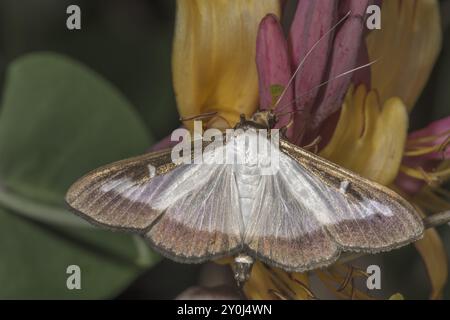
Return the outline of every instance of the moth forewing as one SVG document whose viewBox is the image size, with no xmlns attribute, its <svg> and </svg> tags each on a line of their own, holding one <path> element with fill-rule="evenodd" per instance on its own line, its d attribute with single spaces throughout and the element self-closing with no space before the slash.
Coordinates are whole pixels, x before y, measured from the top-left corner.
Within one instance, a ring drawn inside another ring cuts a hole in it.
<svg viewBox="0 0 450 320">
<path fill-rule="evenodd" d="M 360 251 L 372 253 L 394 249 L 417 240 L 423 235 L 424 227 L 421 217 L 413 206 L 406 200 L 392 190 L 379 184 L 364 178 L 354 173 L 298 147 L 282 139 L 281 144 L 281 150 L 309 171 L 323 186 L 321 190 L 328 193 L 326 204 L 332 209 L 326 215 L 318 216 L 320 221 L 324 224 L 336 243 L 345 251 Z"/>
<path fill-rule="evenodd" d="M 171 161 L 170 150 L 163 150 L 109 164 L 92 171 L 81 178 L 72 185 L 68 191 L 65 198 L 66 202 L 74 212 L 90 221 L 110 228 L 127 229 L 133 231 L 141 231 L 149 227 L 161 212 L 149 206 L 145 198 L 148 184 L 156 177 L 171 171 L 177 166 Z"/>
<path fill-rule="evenodd" d="M 192 141 L 191 156 L 192 161 L 186 164 L 181 161 L 175 163 L 171 160 L 172 154 L 171 150 L 149 154 L 107 165 L 88 174 L 75 183 L 68 192 L 66 200 L 70 207 L 91 222 L 112 228 L 126 229 L 144 234 L 155 249 L 167 257 L 180 262 L 196 263 L 237 253 L 242 249 L 241 235 L 243 230 L 232 167 L 210 161 L 199 164 L 194 164 L 195 141 Z M 201 146 L 205 160 L 220 160 L 219 153 L 223 153 L 223 146 L 211 146 L 211 141 L 206 141 Z"/>
</svg>

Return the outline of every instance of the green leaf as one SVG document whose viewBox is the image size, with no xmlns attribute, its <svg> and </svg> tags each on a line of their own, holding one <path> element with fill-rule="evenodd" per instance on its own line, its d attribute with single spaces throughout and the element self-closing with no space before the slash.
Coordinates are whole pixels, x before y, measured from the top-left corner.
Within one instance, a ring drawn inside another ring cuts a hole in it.
<svg viewBox="0 0 450 320">
<path fill-rule="evenodd" d="M 63 196 L 71 183 L 91 169 L 112 161 L 142 153 L 150 146 L 151 142 L 143 124 L 124 97 L 105 81 L 85 67 L 62 56 L 44 53 L 29 55 L 17 60 L 9 67 L 3 101 L 3 109 L 0 114 L 0 176 L 4 185 L 19 193 L 38 200 L 51 200 L 55 203 L 62 204 Z"/>
<path fill-rule="evenodd" d="M 92 227 L 66 210 L 64 203 L 65 192 L 73 182 L 87 172 L 101 165 L 142 153 L 151 145 L 152 141 L 142 122 L 125 98 L 106 81 L 86 67 L 64 56 L 48 53 L 26 55 L 12 63 L 8 68 L 0 118 L 0 207 L 4 208 L 1 212 L 0 232 L 2 236 L 0 251 L 0 297 L 15 298 L 48 297 L 100 298 L 113 296 L 141 272 L 144 266 L 148 266 L 158 260 L 137 236 L 108 232 Z M 65 285 L 66 267 L 71 264 L 80 265 L 86 285 L 80 292 L 68 291 Z"/>
<path fill-rule="evenodd" d="M 69 230 L 59 229 L 53 229 L 22 218 L 13 213 L 0 209 L 0 255 L 1 259 L 0 270 L 0 299 L 45 299 L 58 298 L 65 299 L 114 297 L 123 289 L 124 284 L 131 282 L 140 271 L 139 267 L 130 262 L 130 255 L 137 250 L 127 235 L 119 235 L 102 231 L 96 232 L 96 237 L 103 240 L 103 244 L 98 243 L 94 246 L 88 242 L 81 242 Z M 81 290 L 69 290 L 66 285 L 67 278 L 71 275 L 66 273 L 69 265 L 78 265 L 81 270 Z M 113 246 L 119 247 L 122 252 L 130 254 L 121 256 L 117 255 L 117 247 L 112 251 Z"/>
</svg>

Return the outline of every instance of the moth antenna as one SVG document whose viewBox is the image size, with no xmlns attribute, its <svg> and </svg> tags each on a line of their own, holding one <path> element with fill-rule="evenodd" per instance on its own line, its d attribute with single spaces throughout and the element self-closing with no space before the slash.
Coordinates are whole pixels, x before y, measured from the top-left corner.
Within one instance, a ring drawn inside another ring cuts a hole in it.
<svg viewBox="0 0 450 320">
<path fill-rule="evenodd" d="M 316 41 L 303 58 L 298 65 L 295 71 L 280 95 L 277 100 L 273 107 L 270 109 L 275 109 L 281 101 L 285 94 L 292 84 L 295 78 L 300 71 L 304 65 L 309 56 L 310 56 L 323 39 L 324 39 L 349 17 L 351 13 L 351 11 L 350 11 L 342 18 L 331 28 Z"/>
<path fill-rule="evenodd" d="M 197 120 L 206 119 L 210 118 L 218 114 L 217 110 L 212 112 L 209 112 L 200 114 L 198 115 L 187 117 L 186 118 L 180 117 L 180 119 L 178 119 L 182 122 Z"/>
<path fill-rule="evenodd" d="M 282 116 L 289 115 L 290 115 L 297 112 L 301 112 L 305 111 L 301 109 L 297 109 L 295 110 L 279 114 L 275 114 L 280 117 Z"/>
<path fill-rule="evenodd" d="M 304 96 L 309 94 L 311 92 L 335 80 L 352 73 L 353 72 L 370 66 L 378 61 L 378 59 L 364 65 L 357 67 L 340 74 L 335 77 L 324 82 L 314 87 L 299 95 L 298 97 L 287 104 L 282 106 L 277 110 L 280 111 L 285 108 L 294 103 L 300 99 Z M 291 120 L 293 120 L 293 114 L 298 112 L 302 112 L 305 110 L 299 109 L 294 109 L 294 110 L 283 113 L 273 113 L 278 117 L 280 117 L 286 115 L 291 115 Z M 294 141 L 298 141 L 304 132 L 300 131 Z"/>
<path fill-rule="evenodd" d="M 364 68 L 369 67 L 379 61 L 379 59 L 377 59 L 373 61 L 368 63 L 354 68 L 338 75 L 324 82 L 323 82 L 301 94 L 296 98 L 288 103 L 280 107 L 278 111 L 280 111 L 301 99 L 303 97 L 309 94 L 313 91 L 318 89 L 340 78 L 348 75 L 356 71 L 360 70 Z M 304 111 L 301 109 L 295 109 L 295 110 L 284 113 L 283 114 L 275 113 L 278 116 L 294 113 Z"/>
</svg>

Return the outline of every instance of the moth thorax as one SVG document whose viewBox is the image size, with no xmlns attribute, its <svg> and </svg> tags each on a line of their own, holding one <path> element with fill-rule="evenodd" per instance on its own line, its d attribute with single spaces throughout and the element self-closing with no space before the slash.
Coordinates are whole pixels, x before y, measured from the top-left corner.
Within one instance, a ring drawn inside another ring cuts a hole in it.
<svg viewBox="0 0 450 320">
<path fill-rule="evenodd" d="M 252 121 L 266 128 L 272 128 L 275 124 L 276 120 L 276 116 L 271 112 L 273 111 L 259 111 L 261 112 L 257 112 L 251 117 L 251 121 Z"/>
<path fill-rule="evenodd" d="M 237 282 L 238 286 L 240 286 L 246 282 L 249 279 L 254 260 L 253 258 L 245 254 L 240 254 L 234 258 L 233 270 L 235 279 Z"/>
</svg>

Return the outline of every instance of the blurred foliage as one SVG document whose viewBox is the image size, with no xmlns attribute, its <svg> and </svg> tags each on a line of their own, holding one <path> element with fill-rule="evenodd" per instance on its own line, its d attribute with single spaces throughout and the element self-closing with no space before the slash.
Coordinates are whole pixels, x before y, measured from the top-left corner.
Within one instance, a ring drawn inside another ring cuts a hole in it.
<svg viewBox="0 0 450 320">
<path fill-rule="evenodd" d="M 170 56 L 174 9 L 174 3 L 166 1 L 70 1 L 54 0 L 32 1 L 1 0 L 0 5 L 0 83 L 3 87 L 0 120 L 0 261 L 0 298 L 106 298 L 116 296 L 148 267 L 159 260 L 139 237 L 108 232 L 92 227 L 65 209 L 63 197 L 69 185 L 86 172 L 103 164 L 145 152 L 153 142 L 169 133 L 178 123 L 170 77 Z M 66 9 L 69 4 L 78 4 L 82 9 L 82 31 L 69 31 L 65 26 L 67 16 Z M 80 265 L 82 272 L 82 290 L 69 291 L 66 287 L 66 267 L 72 264 Z M 27 54 L 42 51 L 59 52 L 65 56 L 47 53 Z M 95 71 L 109 79 L 102 79 Z"/>
<path fill-rule="evenodd" d="M 196 281 L 199 267 L 180 265 L 166 260 L 152 268 L 159 260 L 138 237 L 104 231 L 90 226 L 66 210 L 62 196 L 73 181 L 89 170 L 109 162 L 142 153 L 179 125 L 171 82 L 171 46 L 175 9 L 174 0 L 0 0 L 0 89 L 0 175 L 0 298 L 148 298 L 171 298 Z M 422 127 L 431 121 L 450 114 L 450 40 L 450 31 L 447 26 L 444 49 L 429 83 L 412 115 L 411 130 Z M 429 290 L 423 265 L 414 249 L 410 247 L 384 255 L 386 275 L 383 281 L 389 293 L 401 292 L 407 298 L 425 298 Z M 66 27 L 66 7 L 77 3 L 82 9 L 82 31 L 69 31 Z M 72 264 L 80 265 L 82 272 L 82 291 L 69 291 L 66 287 L 66 267 Z M 444 226 L 440 231 L 446 243 L 450 243 L 450 229 Z M 444 10 L 444 21 L 450 21 L 450 1 L 443 0 L 449 10 Z"/>
<path fill-rule="evenodd" d="M 422 128 L 431 122 L 445 117 L 450 115 L 450 92 L 448 88 L 450 80 L 450 23 L 450 0 L 441 0 L 442 4 L 442 11 L 441 11 L 443 26 L 443 46 L 442 50 L 429 81 L 411 115 L 411 130 Z"/>
<path fill-rule="evenodd" d="M 157 138 L 161 138 L 169 133 L 174 126 L 178 125 L 178 120 L 171 83 L 171 48 L 175 8 L 173 0 L 154 0 L 150 1 L 140 0 L 38 0 L 0 0 L 0 9 L 1 55 L 7 64 L 24 53 L 36 51 L 53 51 L 66 54 L 84 63 L 107 78 L 124 93 L 141 115 L 149 130 Z M 71 31 L 66 28 L 66 8 L 71 4 L 78 4 L 82 9 L 82 31 Z"/>
<path fill-rule="evenodd" d="M 30 54 L 17 60 L 8 67 L 0 119 L 0 173 L 2 185 L 0 192 L 0 204 L 3 208 L 0 212 L 0 258 L 3 262 L 0 268 L 0 297 L 7 298 L 60 297 L 100 298 L 114 296 L 146 267 L 157 260 L 140 238 L 128 235 L 111 233 L 91 227 L 80 218 L 66 211 L 63 200 L 66 190 L 78 177 L 100 165 L 141 153 L 152 143 L 143 123 L 123 96 L 103 79 L 78 63 L 56 54 Z M 66 268 L 72 264 L 80 265 L 83 275 L 83 290 L 71 292 L 65 288 Z"/>
<path fill-rule="evenodd" d="M 444 41 L 441 56 L 436 66 L 435 70 L 436 70 L 432 85 L 434 85 L 434 89 L 433 106 L 433 112 L 432 119 L 440 119 L 449 115 L 450 115 L 450 92 L 449 88 L 450 80 L 450 41 L 447 39 L 450 39 L 450 27 L 447 27 L 444 36 Z M 449 12 L 445 12 L 449 17 L 445 19 L 450 18 L 450 5 L 450 1 L 447 1 L 449 5 L 448 4 L 447 8 Z"/>
<path fill-rule="evenodd" d="M 61 205 L 66 191 L 75 180 L 90 170 L 111 161 L 142 153 L 152 142 L 142 122 L 125 98 L 101 78 L 81 65 L 62 56 L 43 53 L 22 56 L 9 66 L 5 85 L 0 122 L 0 153 L 2 157 L 0 164 L 0 174 L 3 186 L 30 199 Z"/>
</svg>

